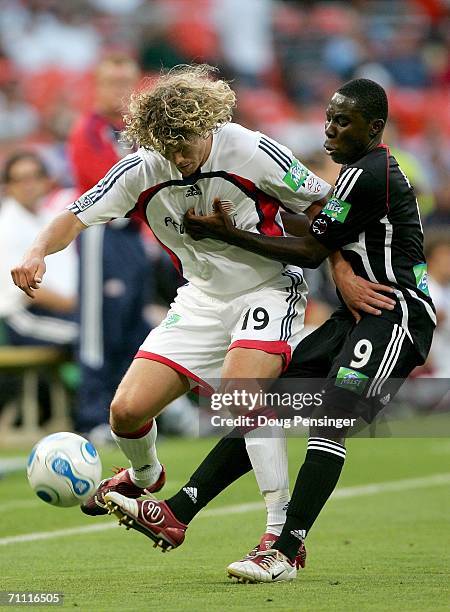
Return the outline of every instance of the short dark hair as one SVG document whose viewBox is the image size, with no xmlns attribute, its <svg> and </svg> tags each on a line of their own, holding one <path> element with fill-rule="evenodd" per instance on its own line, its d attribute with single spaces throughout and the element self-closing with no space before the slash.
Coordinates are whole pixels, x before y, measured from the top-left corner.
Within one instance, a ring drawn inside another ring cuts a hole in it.
<svg viewBox="0 0 450 612">
<path fill-rule="evenodd" d="M 369 121 L 376 119 L 382 119 L 386 122 L 388 115 L 388 102 L 385 90 L 377 83 L 371 80 L 359 78 L 351 80 L 338 89 L 337 93 L 352 99 L 356 101 L 358 109 Z"/>
<path fill-rule="evenodd" d="M 48 177 L 49 175 L 47 168 L 45 164 L 39 155 L 32 151 L 19 151 L 11 155 L 5 160 L 1 174 L 0 181 L 4 184 L 8 184 L 11 179 L 11 171 L 15 164 L 21 161 L 26 160 L 30 160 L 36 163 L 42 176 Z"/>
</svg>

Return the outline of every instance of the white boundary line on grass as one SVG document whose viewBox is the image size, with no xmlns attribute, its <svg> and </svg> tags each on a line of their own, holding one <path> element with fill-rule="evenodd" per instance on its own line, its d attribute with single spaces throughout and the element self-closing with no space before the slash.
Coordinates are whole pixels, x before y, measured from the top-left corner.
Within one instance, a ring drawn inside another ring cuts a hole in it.
<svg viewBox="0 0 450 612">
<path fill-rule="evenodd" d="M 13 511 L 17 509 L 30 508 L 34 506 L 42 506 L 42 501 L 36 496 L 32 496 L 26 499 L 21 499 L 11 500 L 1 503 L 0 504 L 0 514 L 4 512 Z M 170 480 L 166 482 L 166 487 L 169 485 L 172 489 L 176 490 L 186 483 L 183 481 L 178 481 Z"/>
<path fill-rule="evenodd" d="M 436 474 L 418 478 L 407 479 L 340 488 L 335 491 L 331 498 L 335 500 L 365 496 L 388 492 L 396 492 L 444 485 L 450 483 L 450 473 Z M 42 532 L 36 532 L 0 538 L 0 546 L 5 545 L 37 541 L 83 534 L 97 533 L 117 527 L 117 523 L 102 524 Z M 243 504 L 231 505 L 203 511 L 197 518 L 204 518 L 251 512 L 263 509 L 264 505 L 260 502 L 252 502 Z"/>
</svg>

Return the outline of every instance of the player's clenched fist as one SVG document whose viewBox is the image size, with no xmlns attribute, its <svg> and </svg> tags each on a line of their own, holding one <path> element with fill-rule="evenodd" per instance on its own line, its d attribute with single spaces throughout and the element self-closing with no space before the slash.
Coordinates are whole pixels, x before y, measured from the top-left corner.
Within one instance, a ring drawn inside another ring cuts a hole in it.
<svg viewBox="0 0 450 612">
<path fill-rule="evenodd" d="M 24 291 L 30 298 L 34 299 L 34 291 L 38 289 L 46 269 L 44 258 L 35 254 L 27 254 L 22 263 L 11 270 L 11 274 L 14 284 Z"/>
<path fill-rule="evenodd" d="M 200 240 L 206 238 L 225 239 L 226 236 L 233 231 L 234 226 L 229 216 L 229 211 L 234 210 L 234 204 L 228 201 L 222 202 L 219 198 L 215 198 L 213 205 L 214 214 L 206 216 L 197 216 L 192 208 L 186 212 L 183 223 L 188 234 L 195 240 Z"/>
</svg>

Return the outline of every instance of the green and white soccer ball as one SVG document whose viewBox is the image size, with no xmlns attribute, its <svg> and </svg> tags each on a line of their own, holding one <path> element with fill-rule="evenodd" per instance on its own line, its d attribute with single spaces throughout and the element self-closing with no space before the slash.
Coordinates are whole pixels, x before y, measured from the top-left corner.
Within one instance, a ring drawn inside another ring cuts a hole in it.
<svg viewBox="0 0 450 612">
<path fill-rule="evenodd" d="M 102 467 L 99 455 L 93 444 L 81 436 L 70 432 L 59 432 L 45 437 L 36 444 L 29 455 L 27 466 L 28 481 L 38 497 L 47 503 L 61 507 L 70 507 L 81 503 L 94 493 L 101 479 Z"/>
</svg>

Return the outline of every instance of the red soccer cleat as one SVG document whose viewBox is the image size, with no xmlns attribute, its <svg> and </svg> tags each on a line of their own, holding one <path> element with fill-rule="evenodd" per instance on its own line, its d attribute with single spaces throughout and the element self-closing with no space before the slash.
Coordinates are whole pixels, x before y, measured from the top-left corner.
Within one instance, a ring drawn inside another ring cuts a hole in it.
<svg viewBox="0 0 450 612">
<path fill-rule="evenodd" d="M 176 519 L 166 502 L 153 499 L 138 500 L 126 497 L 114 491 L 105 494 L 105 501 L 109 512 L 119 518 L 119 524 L 124 524 L 127 529 L 132 528 L 144 534 L 155 542 L 154 547 L 160 546 L 164 552 L 180 546 L 184 540 L 187 526 Z"/>
<path fill-rule="evenodd" d="M 99 485 L 95 494 L 80 506 L 83 513 L 93 516 L 109 514 L 104 501 L 104 495 L 109 492 L 115 491 L 128 498 L 135 499 L 147 494 L 157 492 L 162 489 L 166 480 L 166 476 L 164 466 L 162 468 L 160 475 L 155 483 L 147 488 L 140 488 L 132 482 L 128 469 L 124 468 L 116 468 L 116 472 L 111 478 L 102 480 Z"/>
</svg>

